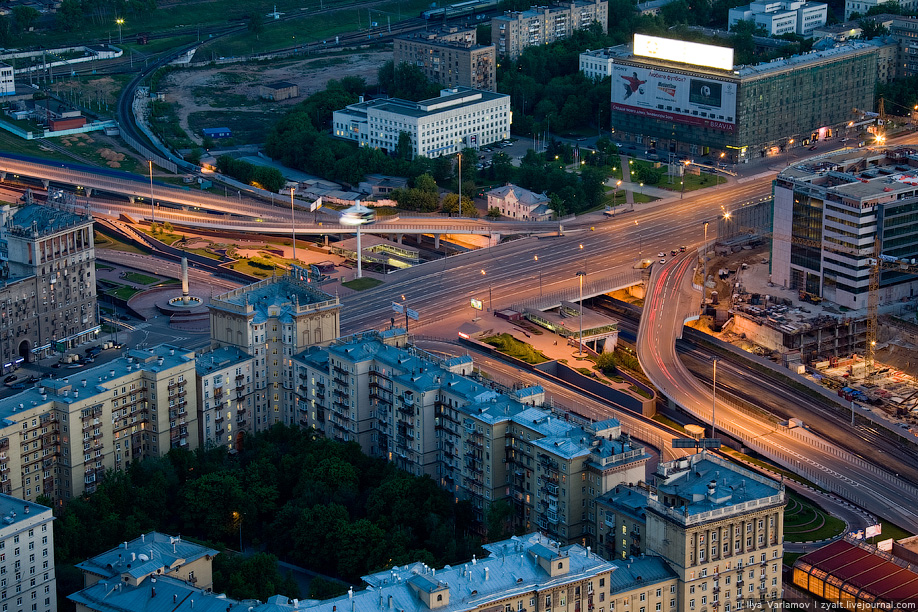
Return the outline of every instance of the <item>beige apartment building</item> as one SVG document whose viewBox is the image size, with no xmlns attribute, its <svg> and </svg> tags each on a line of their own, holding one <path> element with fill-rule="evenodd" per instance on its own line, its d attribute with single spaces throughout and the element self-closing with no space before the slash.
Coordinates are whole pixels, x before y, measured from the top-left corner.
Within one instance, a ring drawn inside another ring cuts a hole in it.
<svg viewBox="0 0 918 612">
<path fill-rule="evenodd" d="M 10 612 L 56 612 L 57 608 L 53 529 L 53 516 L 50 508 L 5 495 L 0 495 L 0 593 L 0 609 Z"/>
<path fill-rule="evenodd" d="M 212 348 L 233 347 L 252 357 L 251 380 L 242 391 L 254 394 L 254 412 L 242 419 L 248 421 L 244 425 L 254 431 L 262 431 L 275 423 L 296 424 L 296 419 L 292 360 L 294 355 L 313 345 L 326 345 L 340 335 L 340 306 L 338 298 L 325 293 L 303 279 L 308 277 L 304 274 L 290 273 L 282 276 L 275 276 L 212 298 L 209 304 Z M 214 390 L 204 389 L 202 409 L 206 411 L 215 408 Z M 233 443 L 228 422 L 223 429 L 224 443 Z M 240 373 L 233 372 L 233 385 L 243 373 L 240 365 Z M 241 398 L 233 386 L 235 399 Z M 215 422 L 214 435 L 219 428 Z"/>
<path fill-rule="evenodd" d="M 333 439 L 358 442 L 367 454 L 384 457 L 415 475 L 429 475 L 458 498 L 469 500 L 479 521 L 483 521 L 492 503 L 505 499 L 514 505 L 513 525 L 525 530 L 538 529 L 561 542 L 580 542 L 591 536 L 594 499 L 616 485 L 642 482 L 648 454 L 623 433 L 617 420 L 578 426 L 541 407 L 545 394 L 540 387 L 524 388 L 505 395 L 470 378 L 474 365 L 470 357 L 443 359 L 407 345 L 404 330 L 397 329 L 347 338 L 323 348 L 314 347 L 294 357 L 300 425 L 312 427 Z"/>
<path fill-rule="evenodd" d="M 420 32 L 397 37 L 393 45 L 393 60 L 395 64 L 408 63 L 419 68 L 431 82 L 438 83 L 448 88 L 461 86 L 484 91 L 496 92 L 496 53 L 494 45 L 478 45 L 475 29 L 463 30 L 450 28 L 432 32 Z"/>
<path fill-rule="evenodd" d="M 495 46 L 497 55 L 513 60 L 517 59 L 526 48 L 533 46 L 546 45 L 569 37 L 574 31 L 587 28 L 594 22 L 600 23 L 603 33 L 607 32 L 608 20 L 608 0 L 575 0 L 570 2 L 561 2 L 548 6 L 533 7 L 523 12 L 509 11 L 491 20 L 492 33 L 492 42 Z"/>
<path fill-rule="evenodd" d="M 233 346 L 224 347 L 195 356 L 196 382 L 198 402 L 199 442 L 200 447 L 223 446 L 229 449 L 240 449 L 245 432 L 252 431 L 255 392 L 254 388 L 256 376 L 253 357 Z"/>
<path fill-rule="evenodd" d="M 99 367 L 82 369 L 62 378 L 44 380 L 33 388 L 0 400 L 0 487 L 4 493 L 32 502 L 41 494 L 57 501 L 94 491 L 105 470 L 119 470 L 142 458 L 163 455 L 175 446 L 194 450 L 198 446 L 194 353 L 167 345 L 161 345 L 148 350 L 128 350 L 122 357 Z"/>
<path fill-rule="evenodd" d="M 643 554 L 660 556 L 675 573 L 678 581 L 674 595 L 679 610 L 700 612 L 729 611 L 752 607 L 760 608 L 763 602 L 778 602 L 782 594 L 783 512 L 785 501 L 783 484 L 736 466 L 711 453 L 700 453 L 681 460 L 660 464 L 656 471 L 656 487 L 617 487 L 597 501 L 596 523 L 598 551 L 606 557 L 624 559 Z"/>
</svg>

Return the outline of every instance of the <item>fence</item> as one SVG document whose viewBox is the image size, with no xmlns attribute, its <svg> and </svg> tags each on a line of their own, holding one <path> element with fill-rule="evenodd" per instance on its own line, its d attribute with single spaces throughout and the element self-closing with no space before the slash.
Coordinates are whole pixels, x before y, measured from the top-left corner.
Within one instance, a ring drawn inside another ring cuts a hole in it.
<svg viewBox="0 0 918 612">
<path fill-rule="evenodd" d="M 173 162 L 153 152 L 147 147 L 129 135 L 123 130 L 121 130 L 121 137 L 129 146 L 146 158 L 152 160 L 154 164 L 163 169 L 172 173 L 178 173 L 178 166 Z"/>
</svg>

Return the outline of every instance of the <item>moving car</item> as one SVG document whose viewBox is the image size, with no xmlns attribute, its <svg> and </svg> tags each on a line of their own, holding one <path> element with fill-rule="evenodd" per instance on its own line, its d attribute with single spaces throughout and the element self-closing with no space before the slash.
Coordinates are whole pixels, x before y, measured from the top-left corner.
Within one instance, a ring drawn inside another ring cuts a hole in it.
<svg viewBox="0 0 918 612">
<path fill-rule="evenodd" d="M 666 253 L 664 252 L 659 252 L 657 256 L 657 257 L 664 258 L 666 257 Z"/>
</svg>

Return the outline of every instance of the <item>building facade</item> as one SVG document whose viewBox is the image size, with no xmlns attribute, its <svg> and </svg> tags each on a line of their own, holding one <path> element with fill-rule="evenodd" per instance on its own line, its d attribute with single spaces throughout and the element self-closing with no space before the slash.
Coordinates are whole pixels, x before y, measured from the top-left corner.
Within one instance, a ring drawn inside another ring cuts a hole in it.
<svg viewBox="0 0 918 612">
<path fill-rule="evenodd" d="M 642 482 L 648 454 L 625 434 L 616 420 L 577 426 L 540 407 L 545 393 L 538 387 L 519 390 L 510 395 L 501 394 L 469 378 L 473 364 L 469 357 L 443 360 L 412 347 L 405 348 L 406 337 L 401 329 L 379 334 L 367 334 L 345 339 L 326 348 L 313 348 L 295 357 L 297 400 L 303 426 L 313 427 L 332 439 L 358 442 L 369 455 L 386 457 L 400 468 L 417 475 L 429 475 L 460 499 L 469 499 L 479 521 L 483 521 L 492 503 L 505 499 L 513 505 L 513 525 L 525 530 L 537 528 L 562 542 L 593 541 L 593 523 L 588 518 L 595 498 L 618 484 Z"/>
<path fill-rule="evenodd" d="M 486 195 L 488 209 L 497 208 L 502 215 L 516 220 L 537 221 L 550 220 L 554 213 L 549 207 L 550 200 L 546 194 L 538 194 L 514 185 L 506 185 L 488 191 Z"/>
<path fill-rule="evenodd" d="M 762 27 L 769 36 L 780 36 L 786 34 L 795 34 L 806 37 L 811 37 L 815 29 L 825 25 L 827 18 L 827 5 L 823 3 L 794 0 L 771 1 L 767 0 L 762 0 L 742 6 L 729 9 L 728 20 L 729 28 L 732 30 L 736 24 L 742 21 L 752 21 L 756 27 Z"/>
<path fill-rule="evenodd" d="M 15 85 L 15 76 L 13 67 L 7 64 L 0 62 L 0 96 L 15 95 L 16 88 Z"/>
<path fill-rule="evenodd" d="M 897 77 L 902 78 L 918 75 L 918 18 L 899 15 L 891 16 L 890 33 L 898 40 L 900 47 L 899 52 Z"/>
<path fill-rule="evenodd" d="M 0 357 L 5 370 L 19 362 L 51 356 L 97 338 L 100 330 L 96 301 L 95 258 L 91 217 L 48 206 L 29 204 L 12 211 L 7 205 L 0 209 L 0 274 L 4 278 L 0 290 Z"/>
<path fill-rule="evenodd" d="M 706 57 L 723 55 L 724 48 L 702 45 L 703 52 L 678 54 L 679 61 L 641 55 L 616 47 L 608 50 L 614 54 L 612 72 L 612 125 L 618 138 L 663 153 L 684 154 L 693 157 L 708 155 L 739 163 L 755 158 L 780 155 L 790 146 L 802 146 L 842 135 L 851 118 L 852 109 L 873 109 L 878 47 L 870 43 L 851 42 L 833 48 L 752 66 L 733 66 L 730 48 L 728 64 L 716 67 L 697 65 Z M 693 44 L 676 41 L 677 46 Z"/>
<path fill-rule="evenodd" d="M 678 579 L 673 594 L 677 609 L 691 611 L 734 610 L 763 607 L 763 602 L 778 602 L 782 594 L 783 512 L 785 501 L 783 485 L 708 453 L 700 453 L 676 461 L 659 464 L 654 487 L 619 487 L 597 500 L 595 517 L 598 535 L 598 551 L 606 557 L 624 559 L 645 554 L 661 557 Z"/>
<path fill-rule="evenodd" d="M 892 0 L 845 0 L 845 7 L 844 20 L 850 20 L 854 14 L 865 16 L 867 12 L 876 7 L 880 6 Z M 918 0 L 896 0 L 896 4 L 906 12 L 915 12 L 918 8 Z"/>
<path fill-rule="evenodd" d="M 458 30 L 454 28 L 445 31 L 416 33 L 397 37 L 393 44 L 393 60 L 395 64 L 408 63 L 420 69 L 431 82 L 438 83 L 447 88 L 462 87 L 491 92 L 496 92 L 496 53 L 494 45 L 481 45 L 477 43 L 476 30 Z"/>
<path fill-rule="evenodd" d="M 587 28 L 594 22 L 600 23 L 603 33 L 607 32 L 608 20 L 608 0 L 575 0 L 548 6 L 533 7 L 523 12 L 509 11 L 491 20 L 492 33 L 492 42 L 495 46 L 498 56 L 514 60 L 518 58 L 525 49 L 531 46 L 547 45 L 570 36 L 574 31 Z"/>
<path fill-rule="evenodd" d="M 10 612 L 56 612 L 57 608 L 53 529 L 53 516 L 50 508 L 0 493 L 0 513 L 2 520 L 0 527 L 0 569 L 2 576 L 0 587 L 0 607 Z"/>
<path fill-rule="evenodd" d="M 455 154 L 467 147 L 477 148 L 509 137 L 512 118 L 509 95 L 458 87 L 442 90 L 440 97 L 418 102 L 395 99 L 383 99 L 358 102 L 333 113 L 333 128 L 335 136 L 389 152 L 395 152 L 401 133 L 408 134 L 414 156 L 436 157 Z"/>
<path fill-rule="evenodd" d="M 124 470 L 132 461 L 165 455 L 172 447 L 195 449 L 198 444 L 194 354 L 168 345 L 161 345 L 149 350 L 130 350 L 117 359 L 99 367 L 82 369 L 69 377 L 44 380 L 34 387 L 0 400 L 0 492 L 26 500 L 34 500 L 41 494 L 57 501 L 94 491 L 105 470 Z"/>
<path fill-rule="evenodd" d="M 197 395 L 198 399 L 199 445 L 203 448 L 214 446 L 224 446 L 230 449 L 240 449 L 245 432 L 253 431 L 256 388 L 256 383 L 261 377 L 255 371 L 256 358 L 233 346 L 224 346 L 195 357 Z"/>
<path fill-rule="evenodd" d="M 806 160 L 786 169 L 777 176 L 774 188 L 774 224 L 772 250 L 772 282 L 781 286 L 806 291 L 842 306 L 856 310 L 867 307 L 871 263 L 878 248 L 880 259 L 893 262 L 918 258 L 918 238 L 912 220 L 913 211 L 918 209 L 918 195 L 914 177 L 918 171 L 918 149 L 904 147 L 895 149 L 871 148 L 843 151 Z M 879 290 L 880 304 L 913 297 L 918 287 L 916 277 L 893 270 L 881 271 Z"/>
<path fill-rule="evenodd" d="M 587 50 L 579 55 L 579 69 L 588 78 L 594 81 L 598 81 L 603 79 L 612 75 L 612 68 L 614 55 L 606 49 L 599 49 L 595 50 Z"/>
</svg>

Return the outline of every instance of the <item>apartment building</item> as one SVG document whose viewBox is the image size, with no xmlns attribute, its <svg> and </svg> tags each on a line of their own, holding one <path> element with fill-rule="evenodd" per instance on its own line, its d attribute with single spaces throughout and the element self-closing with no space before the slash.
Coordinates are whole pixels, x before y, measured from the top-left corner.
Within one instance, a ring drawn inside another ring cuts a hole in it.
<svg viewBox="0 0 918 612">
<path fill-rule="evenodd" d="M 899 41 L 899 52 L 896 76 L 902 78 L 918 75 L 918 18 L 902 15 L 891 15 L 890 34 Z"/>
<path fill-rule="evenodd" d="M 246 431 L 251 431 L 255 404 L 255 382 L 257 378 L 255 367 L 255 358 L 234 346 L 224 346 L 195 357 L 196 382 L 198 402 L 199 444 L 203 449 L 212 446 L 224 446 L 228 449 L 239 449 Z"/>
<path fill-rule="evenodd" d="M 231 367 L 232 384 L 227 384 L 221 373 L 222 386 L 214 387 L 216 372 L 207 377 L 207 387 L 202 386 L 201 409 L 206 420 L 208 411 L 218 410 L 230 416 L 220 423 L 215 422 L 220 416 L 215 413 L 212 431 L 221 443 L 233 444 L 232 432 L 245 428 L 260 432 L 276 423 L 294 424 L 297 420 L 294 407 L 292 357 L 309 346 L 328 344 L 340 335 L 340 305 L 337 297 L 327 294 L 305 280 L 305 275 L 289 274 L 275 276 L 212 298 L 209 305 L 211 325 L 211 343 L 213 348 L 228 347 L 237 349 L 239 353 L 227 352 L 215 358 L 221 361 L 229 359 L 238 364 Z M 239 400 L 243 400 L 243 408 L 247 409 L 248 396 L 252 396 L 253 411 L 240 417 Z M 251 366 L 242 365 L 243 354 L 253 357 Z M 231 394 L 235 408 L 227 412 L 224 405 L 229 403 Z M 240 389 L 236 382 L 246 380 L 244 387 Z M 202 356 L 202 364 L 207 362 L 206 356 Z"/>
<path fill-rule="evenodd" d="M 648 454 L 625 434 L 615 419 L 580 427 L 540 407 L 545 397 L 540 386 L 518 390 L 507 396 L 470 378 L 474 364 L 469 356 L 443 360 L 406 344 L 403 330 L 369 333 L 345 339 L 326 348 L 314 347 L 294 357 L 300 425 L 313 427 L 332 439 L 358 442 L 367 454 L 386 457 L 400 468 L 418 475 L 429 475 L 460 499 L 468 499 L 481 522 L 493 501 L 509 499 L 514 507 L 513 524 L 525 530 L 538 528 L 559 541 L 573 542 L 592 538 L 594 526 L 591 520 L 593 500 L 617 484 L 642 482 Z"/>
<path fill-rule="evenodd" d="M 763 28 L 768 36 L 780 36 L 784 34 L 796 34 L 806 37 L 812 36 L 814 30 L 826 24 L 827 16 L 827 5 L 823 3 L 794 0 L 775 1 L 771 0 L 761 0 L 749 4 L 729 9 L 728 22 L 730 30 L 741 21 L 752 21 L 756 26 Z"/>
<path fill-rule="evenodd" d="M 867 12 L 876 7 L 892 1 L 893 0 L 845 0 L 844 13 L 844 20 L 852 19 L 852 15 L 856 14 L 860 16 L 865 16 Z M 906 13 L 912 13 L 918 10 L 918 0 L 895 0 L 895 4 L 899 6 Z"/>
<path fill-rule="evenodd" d="M 5 63 L 0 62 L 0 96 L 15 95 L 15 79 L 13 67 Z"/>
<path fill-rule="evenodd" d="M 477 90 L 465 87 L 457 87 L 442 90 L 439 97 L 417 102 L 395 99 L 377 99 L 359 102 L 333 113 L 333 130 L 334 136 L 393 153 L 403 132 L 409 135 L 413 156 L 439 157 L 445 155 L 453 155 L 468 147 L 476 148 L 508 138 L 512 119 L 509 95 Z"/>
<path fill-rule="evenodd" d="M 517 59 L 525 49 L 532 46 L 545 45 L 567 38 L 576 30 L 585 29 L 595 22 L 600 23 L 603 33 L 607 32 L 608 20 L 608 0 L 575 0 L 571 2 L 556 3 L 550 6 L 537 6 L 521 12 L 509 11 L 491 20 L 492 42 L 496 47 L 497 55 L 513 60 Z"/>
<path fill-rule="evenodd" d="M 5 372 L 19 363 L 35 361 L 97 338 L 100 328 L 96 304 L 95 259 L 91 216 L 45 205 L 30 204 L 13 210 L 8 206 L 0 207 L 0 362 Z"/>
<path fill-rule="evenodd" d="M 83 369 L 63 378 L 44 380 L 35 387 L 0 400 L 0 492 L 33 502 L 40 494 L 57 501 L 94 491 L 104 471 L 125 469 L 132 461 L 165 454 L 172 447 L 198 448 L 197 411 L 187 409 L 197 405 L 194 377 L 194 353 L 164 344 L 148 350 L 129 350 L 121 357 L 99 367 Z"/>
<path fill-rule="evenodd" d="M 478 45 L 475 29 L 462 30 L 452 28 L 429 32 L 418 32 L 397 37 L 393 44 L 393 60 L 395 64 L 408 63 L 419 68 L 431 82 L 438 83 L 447 88 L 462 87 L 491 92 L 496 92 L 496 51 L 494 45 Z"/>
<path fill-rule="evenodd" d="M 0 609 L 9 612 L 56 612 L 57 608 L 52 513 L 50 508 L 0 493 L 0 582 Z"/>
<path fill-rule="evenodd" d="M 893 261 L 918 258 L 918 237 L 914 232 L 913 212 L 918 206 L 918 193 L 914 178 L 918 170 L 918 150 L 911 147 L 889 149 L 869 148 L 843 151 L 798 162 L 778 175 L 775 184 L 772 280 L 777 285 L 810 292 L 842 306 L 856 310 L 866 307 L 869 293 L 871 261 L 875 256 L 875 239 L 881 259 Z M 918 286 L 915 276 L 892 270 L 882 270 L 878 290 L 881 304 L 911 298 Z"/>
<path fill-rule="evenodd" d="M 675 573 L 677 581 L 674 597 L 678 610 L 705 612 L 762 607 L 763 602 L 777 602 L 782 595 L 783 513 L 785 502 L 783 485 L 708 453 L 703 452 L 680 460 L 660 464 L 656 470 L 656 487 L 618 487 L 597 500 L 596 523 L 600 553 L 610 557 L 623 559 L 645 554 L 660 557 Z"/>
</svg>

